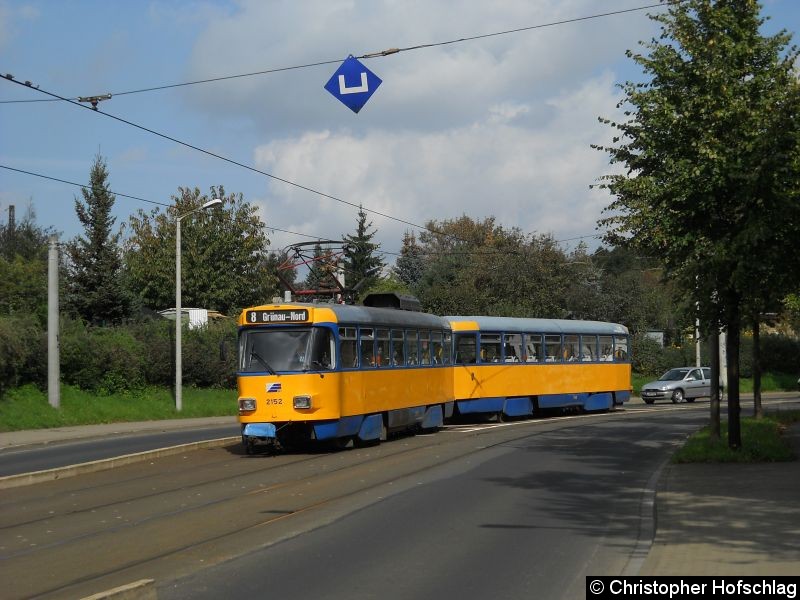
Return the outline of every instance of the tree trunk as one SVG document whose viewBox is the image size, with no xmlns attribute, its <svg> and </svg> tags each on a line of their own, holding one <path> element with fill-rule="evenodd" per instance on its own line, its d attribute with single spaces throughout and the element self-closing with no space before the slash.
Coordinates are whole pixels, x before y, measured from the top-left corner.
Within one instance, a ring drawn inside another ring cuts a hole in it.
<svg viewBox="0 0 800 600">
<path fill-rule="evenodd" d="M 761 390 L 761 370 L 760 347 L 760 329 L 759 314 L 757 311 L 753 320 L 753 383 L 754 405 L 754 411 L 753 416 L 756 418 L 763 418 L 763 413 Z"/>
<path fill-rule="evenodd" d="M 714 441 L 718 441 L 720 437 L 720 369 L 719 330 L 717 326 L 713 326 L 708 338 L 709 342 L 711 370 L 710 405 L 710 438 Z"/>
<path fill-rule="evenodd" d="M 728 373 L 728 446 L 733 450 L 739 450 L 742 444 L 740 418 L 740 379 L 739 368 L 740 336 L 740 321 L 738 308 L 735 308 L 733 317 L 728 321 L 727 340 L 726 347 L 727 351 Z"/>
</svg>

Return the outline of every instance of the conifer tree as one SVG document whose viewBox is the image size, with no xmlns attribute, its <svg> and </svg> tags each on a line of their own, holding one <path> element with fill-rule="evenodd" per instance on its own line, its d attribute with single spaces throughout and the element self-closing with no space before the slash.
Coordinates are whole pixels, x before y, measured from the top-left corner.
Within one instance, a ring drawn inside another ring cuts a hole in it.
<svg viewBox="0 0 800 600">
<path fill-rule="evenodd" d="M 422 249 L 417 243 L 415 235 L 410 232 L 405 232 L 403 238 L 400 254 L 392 271 L 397 278 L 410 288 L 413 288 L 420 280 L 423 274 L 425 266 L 422 254 Z"/>
<path fill-rule="evenodd" d="M 98 154 L 91 169 L 89 185 L 82 189 L 82 199 L 75 197 L 75 207 L 78 218 L 84 228 L 84 236 L 78 236 L 68 243 L 66 249 L 69 262 L 66 306 L 87 322 L 102 325 L 119 323 L 129 315 L 130 301 L 121 282 L 121 257 L 118 245 L 120 234 L 111 232 L 116 219 L 111 213 L 116 197 L 110 192 L 108 184 L 108 171 L 104 159 Z"/>
<path fill-rule="evenodd" d="M 359 291 L 368 290 L 379 278 L 380 270 L 386 265 L 376 253 L 381 245 L 371 242 L 377 232 L 376 230 L 369 231 L 373 222 L 367 222 L 367 213 L 360 206 L 355 235 L 346 235 L 343 239 L 346 245 L 345 252 L 345 275 L 348 289 L 358 286 Z"/>
</svg>

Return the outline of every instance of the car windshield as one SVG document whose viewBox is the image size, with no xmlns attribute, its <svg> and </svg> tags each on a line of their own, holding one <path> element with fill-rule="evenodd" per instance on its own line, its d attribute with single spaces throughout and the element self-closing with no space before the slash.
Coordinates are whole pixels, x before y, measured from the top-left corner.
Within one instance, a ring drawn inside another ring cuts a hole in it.
<svg viewBox="0 0 800 600">
<path fill-rule="evenodd" d="M 678 381 L 683 379 L 689 371 L 689 369 L 671 369 L 660 377 L 659 381 Z"/>
</svg>

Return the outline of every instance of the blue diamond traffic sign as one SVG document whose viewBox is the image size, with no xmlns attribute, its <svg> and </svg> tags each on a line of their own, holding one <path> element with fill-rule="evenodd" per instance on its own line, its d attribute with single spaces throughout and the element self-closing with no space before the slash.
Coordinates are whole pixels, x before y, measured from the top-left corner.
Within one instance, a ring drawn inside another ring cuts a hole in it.
<svg viewBox="0 0 800 600">
<path fill-rule="evenodd" d="M 357 114 L 382 82 L 380 78 L 368 69 L 354 57 L 350 56 L 343 62 L 324 87 L 335 97 Z"/>
</svg>

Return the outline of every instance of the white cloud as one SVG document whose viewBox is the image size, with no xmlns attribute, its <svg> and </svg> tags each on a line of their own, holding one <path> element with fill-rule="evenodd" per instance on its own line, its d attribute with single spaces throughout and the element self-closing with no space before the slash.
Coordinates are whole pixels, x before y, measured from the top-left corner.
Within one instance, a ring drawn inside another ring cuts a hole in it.
<svg viewBox="0 0 800 600">
<path fill-rule="evenodd" d="M 553 90 L 594 75 L 643 37 L 641 27 L 648 19 L 640 13 L 532 30 L 406 52 L 365 62 L 385 82 L 359 116 L 352 115 L 321 88 L 336 68 L 335 64 L 239 79 L 234 83 L 206 86 L 201 90 L 186 90 L 186 100 L 194 109 L 234 120 L 249 119 L 258 130 L 271 135 L 286 135 L 300 128 L 318 130 L 348 127 L 427 130 L 463 126 L 483 118 L 489 106 L 531 105 L 552 94 Z M 191 57 L 187 77 L 193 79 L 308 64 L 397 47 L 403 48 L 547 23 L 599 12 L 597 3 L 586 0 L 512 0 L 494 3 L 418 0 L 402 2 L 333 2 L 326 0 L 300 2 L 243 0 L 229 16 L 218 15 L 199 38 Z M 613 8 L 635 7 L 633 0 L 617 0 Z M 630 28 L 633 21 L 641 28 Z M 531 119 L 539 114 L 533 109 Z"/>
<path fill-rule="evenodd" d="M 423 226 L 430 219 L 453 219 L 465 214 L 477 218 L 493 215 L 506 227 L 518 226 L 525 232 L 552 233 L 565 238 L 594 233 L 596 221 L 609 198 L 588 188 L 599 175 L 609 171 L 607 156 L 589 147 L 591 143 L 603 143 L 611 134 L 597 122 L 597 115 L 606 114 L 618 99 L 610 73 L 588 81 L 577 89 L 546 99 L 553 117 L 546 122 L 522 127 L 515 125 L 514 117 L 528 112 L 523 105 L 492 106 L 480 120 L 465 126 L 427 132 L 396 131 L 376 129 L 360 134 L 324 130 L 289 136 L 257 147 L 254 160 L 258 168 L 353 203 Z M 263 200 L 263 216 L 268 225 L 335 239 L 354 230 L 357 210 L 341 203 L 273 180 L 268 187 L 269 198 Z M 387 252 L 399 250 L 402 233 L 412 227 L 374 214 L 369 215 Z M 275 234 L 276 247 L 302 238 Z"/>
</svg>

